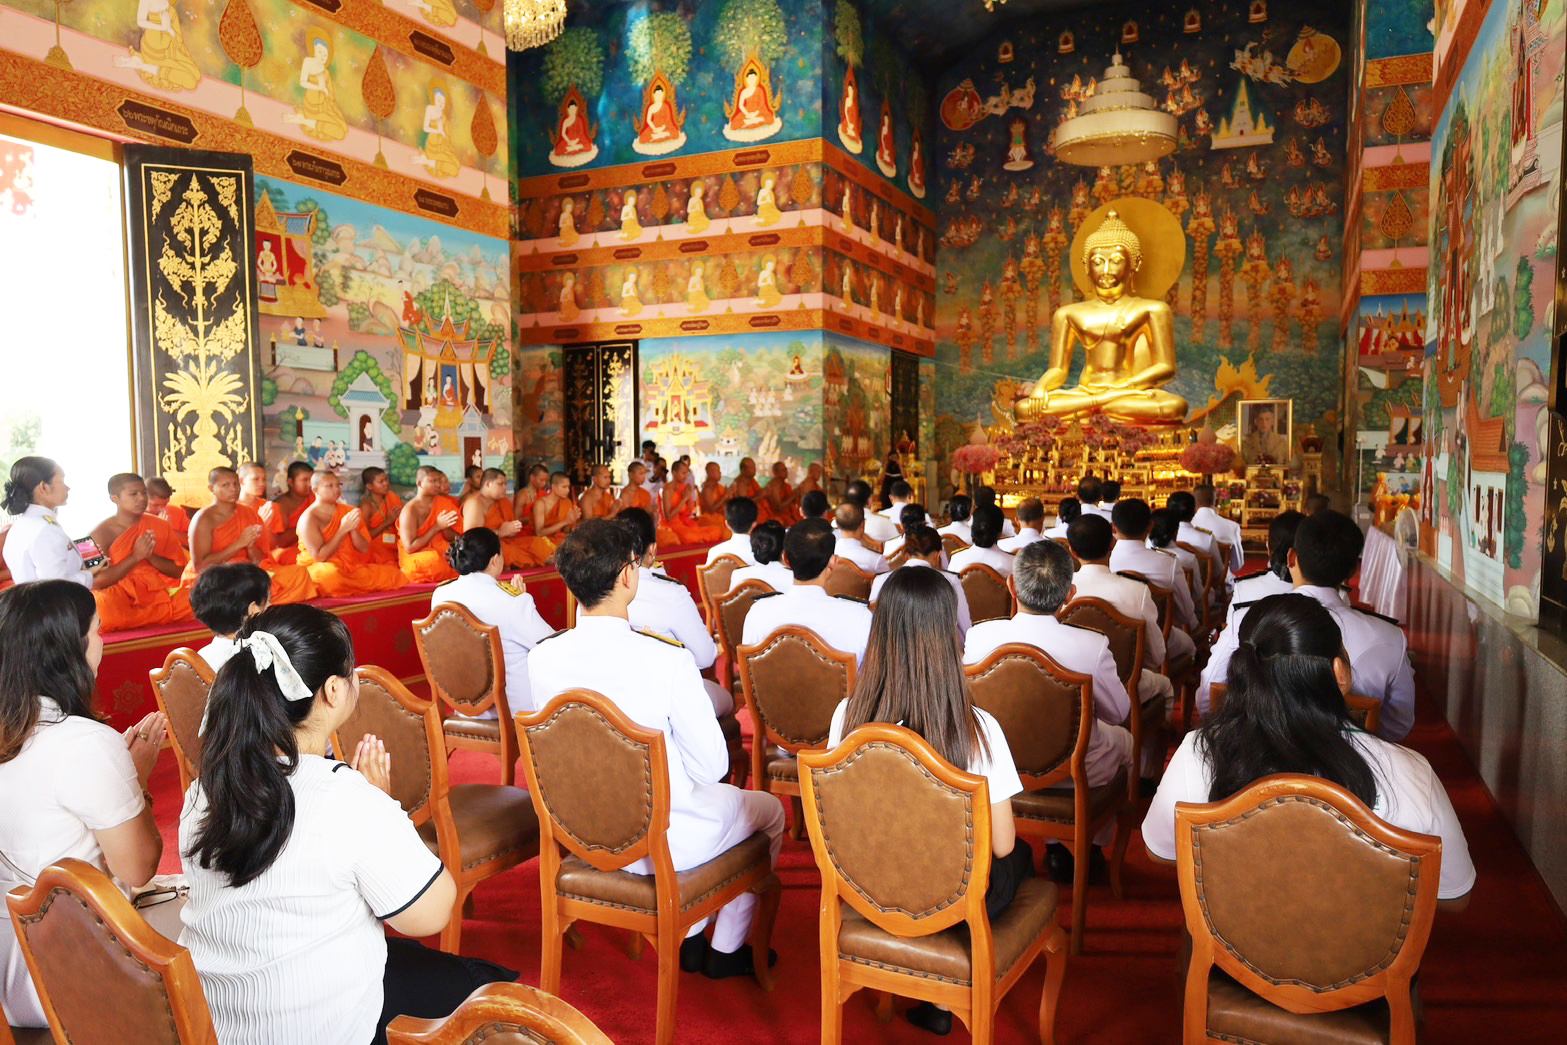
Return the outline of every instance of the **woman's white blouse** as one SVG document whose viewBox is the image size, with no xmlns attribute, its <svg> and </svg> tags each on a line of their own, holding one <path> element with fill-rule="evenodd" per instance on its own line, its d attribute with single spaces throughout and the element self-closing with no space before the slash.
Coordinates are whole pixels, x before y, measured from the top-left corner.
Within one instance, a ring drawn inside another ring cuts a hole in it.
<svg viewBox="0 0 1567 1045">
<path fill-rule="evenodd" d="M 556 631 L 539 615 L 533 596 L 510 585 L 504 585 L 487 573 L 478 572 L 460 576 L 437 587 L 431 594 L 431 610 L 444 603 L 459 603 L 482 622 L 498 629 L 502 647 L 508 703 L 512 712 L 531 710 L 531 689 L 527 672 L 527 658 L 531 648 Z"/>
<path fill-rule="evenodd" d="M 32 503 L 11 525 L 3 550 L 3 558 L 16 583 L 50 579 L 72 580 L 89 588 L 93 586 L 93 576 L 83 568 L 83 561 L 70 537 L 59 523 L 53 510 Z"/>
<path fill-rule="evenodd" d="M 977 751 L 964 771 L 986 778 L 989 790 L 989 803 L 993 805 L 1006 801 L 1024 790 L 1002 728 L 997 720 L 987 711 L 975 708 L 975 714 L 988 751 Z M 843 740 L 843 730 L 848 700 L 840 701 L 833 714 L 827 746 L 831 750 Z"/>
</svg>

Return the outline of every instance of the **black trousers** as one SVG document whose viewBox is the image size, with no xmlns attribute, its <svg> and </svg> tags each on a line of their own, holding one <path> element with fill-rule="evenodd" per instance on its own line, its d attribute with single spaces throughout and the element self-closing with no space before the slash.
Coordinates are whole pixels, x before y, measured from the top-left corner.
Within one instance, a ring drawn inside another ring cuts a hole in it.
<svg viewBox="0 0 1567 1045">
<path fill-rule="evenodd" d="M 1033 876 L 1034 853 L 1028 842 L 1018 837 L 1011 852 L 1005 857 L 993 858 L 985 898 L 987 914 L 993 922 L 1010 906 L 1022 882 Z"/>
<path fill-rule="evenodd" d="M 383 1010 L 372 1045 L 386 1045 L 386 1026 L 397 1016 L 406 1015 L 423 1018 L 441 1018 L 453 1013 L 473 991 L 488 983 L 517 981 L 518 972 L 483 960 L 448 954 L 426 947 L 413 939 L 387 937 L 387 958 L 383 982 L 384 994 Z"/>
</svg>

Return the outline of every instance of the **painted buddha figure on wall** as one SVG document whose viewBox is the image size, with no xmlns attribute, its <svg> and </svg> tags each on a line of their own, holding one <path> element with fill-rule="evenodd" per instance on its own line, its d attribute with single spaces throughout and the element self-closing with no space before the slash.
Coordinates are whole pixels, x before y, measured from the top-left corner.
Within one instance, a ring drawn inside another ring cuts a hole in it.
<svg viewBox="0 0 1567 1045">
<path fill-rule="evenodd" d="M 1092 298 L 1058 307 L 1052 319 L 1050 365 L 1029 394 L 1016 402 L 1018 419 L 1027 420 L 1045 416 L 1065 417 L 1100 412 L 1117 421 L 1131 423 L 1177 423 L 1187 415 L 1187 401 L 1161 389 L 1176 373 L 1173 313 L 1164 301 L 1137 296 L 1133 282 L 1143 262 L 1142 246 L 1136 235 L 1112 208 L 1098 228 L 1085 237 L 1082 248 Z M 1081 343 L 1087 356 L 1078 387 L 1065 388 L 1075 346 Z"/>
</svg>

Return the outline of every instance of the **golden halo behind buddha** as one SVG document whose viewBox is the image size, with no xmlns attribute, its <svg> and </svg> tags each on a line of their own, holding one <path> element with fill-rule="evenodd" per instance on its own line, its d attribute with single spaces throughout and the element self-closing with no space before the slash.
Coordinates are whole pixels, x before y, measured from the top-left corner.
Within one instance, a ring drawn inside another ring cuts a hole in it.
<svg viewBox="0 0 1567 1045">
<path fill-rule="evenodd" d="M 1133 282 L 1135 296 L 1162 300 L 1180 276 L 1186 257 L 1186 238 L 1178 219 L 1160 203 L 1142 197 L 1125 197 L 1110 201 L 1091 212 L 1074 235 L 1069 254 L 1074 283 L 1086 297 L 1093 298 L 1094 290 L 1087 273 L 1085 251 L 1087 239 L 1098 231 L 1112 210 L 1137 239 L 1142 260 Z"/>
</svg>

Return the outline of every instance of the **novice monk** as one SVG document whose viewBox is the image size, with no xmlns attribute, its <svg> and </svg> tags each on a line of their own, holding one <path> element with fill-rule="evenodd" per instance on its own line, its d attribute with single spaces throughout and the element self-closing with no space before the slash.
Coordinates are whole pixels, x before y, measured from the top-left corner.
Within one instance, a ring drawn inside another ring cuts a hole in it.
<svg viewBox="0 0 1567 1045">
<path fill-rule="evenodd" d="M 404 502 L 390 489 L 390 479 L 385 469 L 371 466 L 362 472 L 363 494 L 359 506 L 371 544 L 371 558 L 373 562 L 391 565 L 398 563 L 398 525 Z"/>
<path fill-rule="evenodd" d="M 470 464 L 465 470 L 463 487 L 457 498 L 459 506 L 463 506 L 478 492 L 483 481 L 483 476 L 485 469 Z"/>
<path fill-rule="evenodd" d="M 648 472 L 647 467 L 640 459 L 629 464 L 627 472 L 628 478 L 627 484 L 622 490 L 615 507 L 616 514 L 628 508 L 635 507 L 640 508 L 652 514 L 656 513 L 656 503 L 653 495 L 644 485 Z"/>
<path fill-rule="evenodd" d="M 191 524 L 191 558 L 181 577 L 182 584 L 191 585 L 200 574 L 217 565 L 229 563 L 251 563 L 265 570 L 271 577 L 270 602 L 277 604 L 302 602 L 314 597 L 317 591 L 305 566 L 279 564 L 267 548 L 264 524 L 254 509 L 239 503 L 240 480 L 235 470 L 221 466 L 210 470 L 208 487 L 214 498 L 214 503 L 198 511 Z"/>
<path fill-rule="evenodd" d="M 550 490 L 535 502 L 532 509 L 535 534 L 540 538 L 547 538 L 557 547 L 581 519 L 582 515 L 571 495 L 571 480 L 565 472 L 554 472 L 550 478 Z"/>
<path fill-rule="evenodd" d="M 109 564 L 94 576 L 94 592 L 102 632 L 195 620 L 189 604 L 189 590 L 178 582 L 186 557 L 169 523 L 147 511 L 148 495 L 143 478 L 132 473 L 119 473 L 108 480 L 108 492 L 117 509 L 116 514 L 100 523 L 90 536 L 108 556 Z"/>
<path fill-rule="evenodd" d="M 800 507 L 803 516 L 803 507 L 802 502 L 805 495 L 813 491 L 822 490 L 823 468 L 819 462 L 813 462 L 808 466 L 807 475 L 795 489 L 796 504 Z"/>
<path fill-rule="evenodd" d="M 477 492 L 464 503 L 462 523 L 464 532 L 482 527 L 492 530 L 500 537 L 502 559 L 508 568 L 532 568 L 542 566 L 552 559 L 555 551 L 554 543 L 544 538 L 520 536 L 522 525 L 515 519 L 511 500 L 508 495 L 506 474 L 499 469 L 490 468 L 483 471 Z"/>
<path fill-rule="evenodd" d="M 300 518 L 311 503 L 314 484 L 312 466 L 302 461 L 295 461 L 289 464 L 287 471 L 287 488 L 279 497 L 268 502 L 260 508 L 260 516 L 267 527 L 273 552 L 278 562 L 287 565 L 294 564 L 298 560 L 300 544 L 298 530 Z"/>
<path fill-rule="evenodd" d="M 705 478 L 698 493 L 699 510 L 702 515 L 710 515 L 722 518 L 724 511 L 724 505 L 729 496 L 728 489 L 722 481 L 720 465 L 716 462 L 708 462 L 705 466 Z"/>
<path fill-rule="evenodd" d="M 747 457 L 742 459 L 739 465 L 739 474 L 729 490 L 728 497 L 748 497 L 757 502 L 759 509 L 763 509 L 762 489 L 756 478 L 756 464 L 753 458 Z M 766 518 L 764 509 L 762 519 Z"/>
<path fill-rule="evenodd" d="M 408 580 L 397 566 L 372 563 L 369 558 L 370 542 L 364 531 L 360 512 L 340 503 L 341 482 L 332 470 L 320 469 L 313 473 L 311 485 L 315 500 L 299 519 L 299 563 L 306 567 L 321 596 L 338 597 L 392 590 L 406 585 Z"/>
<path fill-rule="evenodd" d="M 788 466 L 782 461 L 777 461 L 772 468 L 772 479 L 764 490 L 761 505 L 763 509 L 761 522 L 770 519 L 778 521 L 787 527 L 800 519 L 798 508 L 798 494 L 788 480 Z"/>
<path fill-rule="evenodd" d="M 591 474 L 591 484 L 579 499 L 578 506 L 583 519 L 602 518 L 609 518 L 615 515 L 617 510 L 617 499 L 610 491 L 612 475 L 608 466 L 600 464 L 594 467 Z"/>
<path fill-rule="evenodd" d="M 436 493 L 436 503 L 439 512 L 451 511 L 456 513 L 458 517 L 457 522 L 450 528 L 451 532 L 447 534 L 448 540 L 452 540 L 463 531 L 462 515 L 460 502 L 451 495 L 451 479 L 446 473 L 437 471 L 440 489 Z"/>
<path fill-rule="evenodd" d="M 182 548 L 188 549 L 188 532 L 191 516 L 180 506 L 169 503 L 174 493 L 171 487 L 161 476 L 154 476 L 146 481 L 147 513 L 167 522 L 174 532 L 176 539 Z"/>
<path fill-rule="evenodd" d="M 440 493 L 445 475 L 432 466 L 421 466 L 416 473 L 416 495 L 403 507 L 399 520 L 399 564 L 404 575 L 413 583 L 441 582 L 455 578 L 456 573 L 446 560 L 452 530 L 460 521 L 460 514 L 451 501 Z"/>
<path fill-rule="evenodd" d="M 513 500 L 514 517 L 521 522 L 523 535 L 533 535 L 532 514 L 532 507 L 535 501 L 547 492 L 549 485 L 549 469 L 541 463 L 536 463 L 528 469 L 526 485 L 519 490 Z"/>
<path fill-rule="evenodd" d="M 696 492 L 688 482 L 689 466 L 683 461 L 677 461 L 673 469 L 672 480 L 663 487 L 660 497 L 662 514 L 666 524 L 658 527 L 656 542 L 666 547 L 678 544 L 713 543 L 725 538 L 725 528 L 722 523 L 710 516 L 699 520 L 696 514 L 697 506 Z"/>
</svg>

